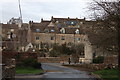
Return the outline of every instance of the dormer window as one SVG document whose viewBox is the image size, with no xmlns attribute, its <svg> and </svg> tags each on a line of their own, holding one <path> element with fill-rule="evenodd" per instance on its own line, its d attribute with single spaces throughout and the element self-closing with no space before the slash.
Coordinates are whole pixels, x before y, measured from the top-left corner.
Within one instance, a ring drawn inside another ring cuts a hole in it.
<svg viewBox="0 0 120 80">
<path fill-rule="evenodd" d="M 65 29 L 63 27 L 60 31 L 61 33 L 65 33 Z"/>
<path fill-rule="evenodd" d="M 49 29 L 45 29 L 44 31 L 45 33 L 49 33 Z"/>
<path fill-rule="evenodd" d="M 36 32 L 40 32 L 40 29 L 36 29 Z"/>
<path fill-rule="evenodd" d="M 55 26 L 51 21 L 48 26 Z"/>
<path fill-rule="evenodd" d="M 80 33 L 79 29 L 76 29 L 75 33 L 78 34 Z"/>
<path fill-rule="evenodd" d="M 51 32 L 55 32 L 55 30 L 51 29 Z"/>
<path fill-rule="evenodd" d="M 14 32 L 14 29 L 9 30 L 12 32 Z"/>
<path fill-rule="evenodd" d="M 80 41 L 80 38 L 76 38 L 77 41 Z"/>
<path fill-rule="evenodd" d="M 78 28 L 80 28 L 80 25 L 77 25 Z"/>
<path fill-rule="evenodd" d="M 74 22 L 71 22 L 71 24 L 74 24 Z"/>
<path fill-rule="evenodd" d="M 56 21 L 56 23 L 59 23 L 59 21 Z"/>
<path fill-rule="evenodd" d="M 83 22 L 80 22 L 80 24 L 83 24 Z"/>
</svg>

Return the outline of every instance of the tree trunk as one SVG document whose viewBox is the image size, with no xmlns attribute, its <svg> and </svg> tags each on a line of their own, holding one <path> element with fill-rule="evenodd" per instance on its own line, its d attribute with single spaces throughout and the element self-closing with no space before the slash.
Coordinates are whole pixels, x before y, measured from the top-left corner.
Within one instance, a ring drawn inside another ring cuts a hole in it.
<svg viewBox="0 0 120 80">
<path fill-rule="evenodd" d="M 117 34 L 117 40 L 118 52 L 118 74 L 120 71 L 120 21 L 119 23 L 120 19 L 120 16 L 119 15 L 115 17 L 116 26 Z M 119 77 L 120 75 L 120 74 L 118 75 Z"/>
<path fill-rule="evenodd" d="M 120 72 L 120 24 L 118 19 L 118 25 L 117 26 L 118 30 L 117 28 L 118 34 L 117 33 L 118 36 L 118 68 Z"/>
</svg>

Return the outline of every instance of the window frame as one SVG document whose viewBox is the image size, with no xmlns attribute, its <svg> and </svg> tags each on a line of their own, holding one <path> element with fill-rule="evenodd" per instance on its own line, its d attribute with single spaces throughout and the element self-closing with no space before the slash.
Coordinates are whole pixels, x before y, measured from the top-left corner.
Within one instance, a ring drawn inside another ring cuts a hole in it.
<svg viewBox="0 0 120 80">
<path fill-rule="evenodd" d="M 54 40 L 55 37 L 53 36 L 52 35 L 50 40 Z"/>
<path fill-rule="evenodd" d="M 41 29 L 36 29 L 36 33 L 37 31 L 39 34 L 40 30 Z M 39 30 L 39 31 L 38 32 L 38 30 Z"/>
<path fill-rule="evenodd" d="M 61 40 L 65 40 L 65 36 L 63 36 L 62 35 Z"/>
<path fill-rule="evenodd" d="M 35 40 L 40 40 L 40 38 L 41 37 L 37 36 L 36 35 Z"/>
</svg>

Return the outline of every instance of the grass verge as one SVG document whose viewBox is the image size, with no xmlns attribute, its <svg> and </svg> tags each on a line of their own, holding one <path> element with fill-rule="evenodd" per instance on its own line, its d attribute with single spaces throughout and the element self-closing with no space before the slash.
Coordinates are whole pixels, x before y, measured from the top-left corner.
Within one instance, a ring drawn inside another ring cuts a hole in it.
<svg viewBox="0 0 120 80">
<path fill-rule="evenodd" d="M 93 74 L 98 74 L 102 79 L 109 80 L 114 80 L 118 79 L 118 69 L 104 69 L 106 70 L 101 70 L 93 72 Z"/>
<path fill-rule="evenodd" d="M 44 72 L 42 69 L 38 69 L 30 67 L 17 67 L 16 70 L 16 74 L 40 74 Z"/>
</svg>

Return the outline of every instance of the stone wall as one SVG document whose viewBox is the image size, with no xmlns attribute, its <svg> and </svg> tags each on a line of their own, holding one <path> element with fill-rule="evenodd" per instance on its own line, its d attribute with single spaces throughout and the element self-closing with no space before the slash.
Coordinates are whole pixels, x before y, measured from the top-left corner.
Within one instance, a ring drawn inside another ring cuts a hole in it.
<svg viewBox="0 0 120 80">
<path fill-rule="evenodd" d="M 113 65 L 101 64 L 76 64 L 78 65 L 74 64 L 68 65 L 69 64 L 64 64 L 64 66 L 74 66 L 79 68 L 83 68 L 91 70 L 102 70 L 109 67 L 109 68 L 113 68 L 117 67 L 117 65 Z"/>
<path fill-rule="evenodd" d="M 87 36 L 87 35 L 72 34 L 62 34 L 48 33 L 50 34 L 44 33 L 33 33 L 32 36 L 33 36 L 32 39 L 32 43 L 39 44 L 39 48 L 41 44 L 42 41 L 42 43 L 46 43 L 50 44 L 59 43 L 60 45 L 65 43 L 69 44 L 67 43 L 72 43 L 77 45 L 80 44 L 84 44 L 85 48 L 84 47 L 85 57 L 85 63 L 89 63 L 87 64 L 92 63 L 92 58 L 93 60 L 92 56 L 93 57 L 92 53 L 93 55 L 92 48 L 92 47 Z M 36 35 L 37 36 L 41 38 L 38 40 L 35 39 Z M 53 40 L 51 40 L 51 36 L 54 36 L 56 38 Z M 65 37 L 65 40 L 61 40 L 62 35 L 63 36 Z M 75 39 L 77 38 L 80 38 L 80 40 Z"/>
<path fill-rule="evenodd" d="M 106 56 L 104 59 L 104 63 L 106 64 L 110 64 L 117 65 L 118 63 L 118 59 L 117 55 L 112 55 L 114 56 Z"/>
<path fill-rule="evenodd" d="M 61 60 L 60 57 L 38 57 L 38 62 L 45 63 L 60 63 Z"/>
<path fill-rule="evenodd" d="M 7 63 L 3 63 L 2 66 L 2 80 L 8 79 L 11 80 L 15 80 L 15 59 L 11 59 L 13 58 L 6 60 L 8 61 L 3 61 Z"/>
<path fill-rule="evenodd" d="M 38 43 L 38 44 L 42 42 L 45 43 L 59 43 L 60 44 L 69 43 L 69 42 L 78 44 L 79 43 L 84 42 L 84 35 L 80 34 L 82 35 L 76 34 L 62 34 L 48 33 L 33 33 L 31 34 L 32 38 L 32 41 L 31 39 L 32 43 Z M 37 41 L 35 37 L 37 37 L 37 36 L 41 38 L 38 40 Z M 61 37 L 64 36 L 65 40 L 61 40 Z M 74 38 L 80 38 L 80 41 L 79 41 Z M 51 37 L 54 37 L 53 41 L 52 39 L 51 41 Z"/>
</svg>

